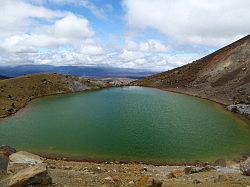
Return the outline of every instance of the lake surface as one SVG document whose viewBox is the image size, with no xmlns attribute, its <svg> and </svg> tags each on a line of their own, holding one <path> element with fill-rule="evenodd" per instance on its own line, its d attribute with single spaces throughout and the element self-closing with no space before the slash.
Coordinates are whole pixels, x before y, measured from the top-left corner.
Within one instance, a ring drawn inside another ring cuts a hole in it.
<svg viewBox="0 0 250 187">
<path fill-rule="evenodd" d="M 98 91 L 47 97 L 32 101 L 26 108 L 11 117 L 0 120 L 0 144 L 7 144 L 23 150 L 39 152 L 58 153 L 73 156 L 80 156 L 86 158 L 98 159 L 164 161 L 177 161 L 208 160 L 238 156 L 243 153 L 249 153 L 250 147 L 250 131 L 246 124 L 229 112 L 223 110 L 221 106 L 211 102 L 193 97 L 179 94 L 161 91 L 156 89 L 137 87 L 126 87 L 124 88 L 114 88 Z"/>
</svg>

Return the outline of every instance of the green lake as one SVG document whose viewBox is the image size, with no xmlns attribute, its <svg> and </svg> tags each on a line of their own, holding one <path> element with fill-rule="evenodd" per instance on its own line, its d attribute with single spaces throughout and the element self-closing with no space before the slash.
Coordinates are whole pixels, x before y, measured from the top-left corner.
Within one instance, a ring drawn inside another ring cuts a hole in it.
<svg viewBox="0 0 250 187">
<path fill-rule="evenodd" d="M 123 88 L 113 88 L 96 91 L 47 97 L 34 100 L 25 108 L 13 116 L 0 120 L 0 145 L 9 145 L 18 149 L 36 152 L 42 152 L 95 159 L 128 160 L 153 161 L 179 161 L 206 160 L 214 160 L 220 158 L 233 158 L 250 152 L 250 128 L 241 120 L 231 113 L 226 111 L 218 104 L 190 96 L 167 92 L 155 89 L 139 87 L 125 87 Z"/>
</svg>

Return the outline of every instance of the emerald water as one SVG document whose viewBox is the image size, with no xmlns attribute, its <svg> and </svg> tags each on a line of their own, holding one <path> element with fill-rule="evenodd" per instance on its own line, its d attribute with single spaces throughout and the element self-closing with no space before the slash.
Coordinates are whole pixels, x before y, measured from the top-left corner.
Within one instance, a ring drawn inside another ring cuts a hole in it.
<svg viewBox="0 0 250 187">
<path fill-rule="evenodd" d="M 10 145 L 23 150 L 39 152 L 56 153 L 72 156 L 80 156 L 83 158 L 125 160 L 166 161 L 176 161 L 207 160 L 221 158 L 233 157 L 250 151 L 250 131 L 248 126 L 242 121 L 230 113 L 223 110 L 221 106 L 211 102 L 193 97 L 162 91 L 156 89 L 137 87 L 125 87 L 123 88 L 114 88 L 97 91 L 56 96 L 46 97 L 32 101 L 26 108 L 11 117 L 0 120 L 0 144 Z"/>
</svg>

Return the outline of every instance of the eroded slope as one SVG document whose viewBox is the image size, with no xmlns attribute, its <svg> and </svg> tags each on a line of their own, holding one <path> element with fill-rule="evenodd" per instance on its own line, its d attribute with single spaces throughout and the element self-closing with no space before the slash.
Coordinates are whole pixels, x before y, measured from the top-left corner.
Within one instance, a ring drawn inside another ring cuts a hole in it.
<svg viewBox="0 0 250 187">
<path fill-rule="evenodd" d="M 192 63 L 174 69 L 166 72 L 147 77 L 141 80 L 134 82 L 135 85 L 154 87 L 164 89 L 185 93 L 211 99 L 224 104 L 245 103 L 250 103 L 250 35 L 245 37 L 213 53 Z"/>
</svg>

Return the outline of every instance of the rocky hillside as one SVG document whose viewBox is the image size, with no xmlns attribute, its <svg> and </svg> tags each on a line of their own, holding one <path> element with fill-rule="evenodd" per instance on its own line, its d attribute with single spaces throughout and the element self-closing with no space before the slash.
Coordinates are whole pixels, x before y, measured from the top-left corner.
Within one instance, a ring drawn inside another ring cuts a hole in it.
<svg viewBox="0 0 250 187">
<path fill-rule="evenodd" d="M 4 117 L 10 115 L 14 113 L 26 105 L 30 101 L 35 98 L 41 97 L 42 96 L 59 94 L 89 90 L 104 88 L 110 85 L 102 81 L 82 78 L 71 76 L 55 74 L 35 74 L 33 75 L 28 75 L 10 79 L 2 80 L 0 82 L 0 117 Z"/>
<path fill-rule="evenodd" d="M 245 37 L 205 57 L 191 63 L 166 72 L 147 77 L 133 83 L 137 85 L 160 88 L 189 94 L 211 99 L 227 105 L 241 103 L 250 104 L 250 35 Z"/>
</svg>

